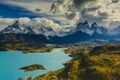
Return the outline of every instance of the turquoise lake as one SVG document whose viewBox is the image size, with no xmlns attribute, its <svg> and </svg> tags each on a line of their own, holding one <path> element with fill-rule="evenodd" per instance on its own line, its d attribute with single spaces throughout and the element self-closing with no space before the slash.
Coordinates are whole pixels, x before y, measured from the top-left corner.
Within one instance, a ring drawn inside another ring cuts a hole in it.
<svg viewBox="0 0 120 80">
<path fill-rule="evenodd" d="M 65 54 L 63 50 L 65 50 L 60 48 L 55 48 L 52 52 L 48 53 L 33 53 L 25 54 L 20 51 L 0 51 L 0 80 L 18 80 L 18 78 L 23 77 L 25 79 L 29 76 L 30 76 L 34 77 L 39 75 L 42 74 L 49 72 L 47 71 L 52 71 L 60 69 L 64 67 L 63 63 L 64 63 L 70 60 L 72 58 L 67 55 L 69 54 Z M 41 64 L 48 70 L 38 70 L 29 72 L 25 72 L 19 69 L 20 68 L 26 66 L 32 65 L 33 64 Z"/>
</svg>

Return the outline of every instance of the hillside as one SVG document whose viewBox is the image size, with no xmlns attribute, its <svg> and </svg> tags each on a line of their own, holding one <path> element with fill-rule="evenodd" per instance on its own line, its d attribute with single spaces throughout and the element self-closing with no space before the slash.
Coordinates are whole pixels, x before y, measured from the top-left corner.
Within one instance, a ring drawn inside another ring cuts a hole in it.
<svg viewBox="0 0 120 80">
<path fill-rule="evenodd" d="M 18 43 L 9 42 L 5 42 L 7 43 L 0 42 L 0 51 L 16 51 L 14 50 L 22 51 L 24 53 L 39 52 L 51 52 L 53 49 L 53 47 L 49 45 L 45 44 L 34 44 L 30 43 L 32 44 L 25 43 L 21 43 L 17 42 Z"/>
<path fill-rule="evenodd" d="M 106 45 L 93 48 L 90 52 L 89 49 L 84 49 L 80 51 L 75 49 L 75 53 L 74 52 L 74 48 L 71 49 L 73 49 L 72 54 L 72 56 L 74 56 L 72 60 L 67 62 L 67 63 L 63 64 L 65 65 L 65 68 L 61 69 L 62 70 L 53 71 L 43 75 L 41 75 L 35 78 L 34 80 L 119 80 L 120 76 L 120 47 L 119 43 L 118 45 L 114 45 L 108 44 L 110 45 Z M 77 54 L 76 52 L 77 50 L 78 52 Z"/>
</svg>

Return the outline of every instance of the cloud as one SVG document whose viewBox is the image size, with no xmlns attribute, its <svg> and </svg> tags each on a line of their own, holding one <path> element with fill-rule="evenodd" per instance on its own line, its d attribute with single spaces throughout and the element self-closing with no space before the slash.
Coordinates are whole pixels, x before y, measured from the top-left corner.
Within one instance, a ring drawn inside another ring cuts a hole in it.
<svg viewBox="0 0 120 80">
<path fill-rule="evenodd" d="M 40 1 L 45 2 L 50 2 L 54 0 L 3 0 L 6 1 L 13 1 L 17 2 L 15 1 L 20 2 L 33 2 L 37 1 L 42 2 Z"/>
<path fill-rule="evenodd" d="M 11 24 L 14 20 L 14 19 L 7 18 L 3 19 L 5 18 L 0 18 L 0 30 L 4 29 L 6 27 Z"/>
<path fill-rule="evenodd" d="M 103 24 L 104 20 L 104 19 L 108 18 L 108 14 L 107 13 L 98 11 L 97 14 L 97 15 L 92 12 L 93 11 L 98 9 L 100 7 L 94 7 L 92 8 L 86 8 L 82 10 L 81 11 L 81 15 L 82 15 L 80 19 L 80 21 L 82 21 L 86 20 L 90 23 L 97 22 L 98 23 L 102 22 Z"/>
<path fill-rule="evenodd" d="M 83 7 L 85 3 L 91 2 L 95 0 L 56 0 L 58 1 L 54 1 L 51 7 L 51 12 L 53 12 L 55 14 L 64 14 L 67 19 L 71 21 L 70 23 L 72 24 L 72 25 L 76 23 L 76 20 L 77 22 L 80 18 L 80 12 L 82 8 L 80 7 Z"/>
<path fill-rule="evenodd" d="M 54 22 L 53 21 L 46 18 L 34 18 L 30 20 L 28 24 L 32 26 L 33 27 L 42 27 L 40 26 L 46 27 L 50 27 L 54 29 L 54 30 L 58 30 L 63 29 L 61 28 L 63 27 L 58 24 Z"/>
<path fill-rule="evenodd" d="M 31 19 L 27 17 L 22 17 L 24 18 L 0 18 L 0 23 L 1 27 L 0 25 L 0 31 L 7 27 L 9 25 L 13 24 L 15 20 L 20 20 L 18 21 L 22 24 L 30 25 L 29 26 L 33 28 L 34 26 L 34 28 L 45 27 L 50 27 L 56 31 L 62 31 L 66 29 L 66 28 L 65 24 L 63 28 L 63 25 L 61 25 L 57 23 L 56 23 L 53 21 L 49 19 L 45 18 L 33 18 Z"/>
<path fill-rule="evenodd" d="M 53 12 L 55 14 L 62 14 L 69 20 L 71 20 L 71 23 L 74 24 L 76 22 L 88 20 L 90 23 L 95 22 L 100 23 L 98 24 L 110 26 L 110 23 L 113 22 L 120 21 L 120 8 L 119 10 L 120 6 L 120 0 L 56 0 L 58 1 L 54 1 L 51 8 L 51 12 Z"/>
<path fill-rule="evenodd" d="M 10 4 L 0 3 L 0 16 L 8 18 L 11 17 L 15 18 L 22 17 L 26 17 L 26 16 L 31 18 L 36 17 L 38 17 L 38 14 L 34 13 L 33 12 L 28 10 L 23 7 L 15 5 Z"/>
<path fill-rule="evenodd" d="M 88 20 L 89 24 L 90 23 L 96 22 L 102 25 L 105 25 L 110 26 L 110 23 L 113 22 L 120 21 L 120 8 L 119 10 L 120 4 L 120 0 L 2 0 L 1 2 L 8 5 L 9 4 L 16 6 L 18 6 L 22 8 L 22 10 L 26 10 L 29 11 L 28 13 L 20 11 L 19 14 L 24 16 L 21 16 L 22 17 L 28 17 L 32 16 L 32 18 L 35 17 L 43 17 L 51 19 L 55 19 L 60 20 L 64 22 L 67 22 L 73 26 L 79 22 L 82 21 Z M 9 12 L 14 12 L 14 14 L 10 14 L 10 15 L 14 16 L 14 15 L 17 11 L 13 11 L 15 10 Z M 37 9 L 36 8 L 41 10 L 38 12 L 34 9 Z M 4 15 L 5 11 L 2 15 L 7 16 L 5 15 L 9 15 L 8 14 Z M 50 11 L 53 13 L 55 14 L 51 14 Z M 15 9 L 19 10 L 20 9 L 16 8 Z M 1 8 L 0 11 L 2 14 Z M 6 13 L 8 12 L 7 10 Z M 15 7 L 11 7 L 13 8 Z"/>
<path fill-rule="evenodd" d="M 35 10 L 36 8 L 40 8 L 42 10 L 39 12 L 49 12 L 50 11 L 50 7 L 52 3 L 52 0 L 2 0 L 4 1 L 0 1 L 1 2 L 7 4 L 11 4 L 16 6 L 20 6 L 24 8 L 33 12 L 37 12 Z"/>
</svg>

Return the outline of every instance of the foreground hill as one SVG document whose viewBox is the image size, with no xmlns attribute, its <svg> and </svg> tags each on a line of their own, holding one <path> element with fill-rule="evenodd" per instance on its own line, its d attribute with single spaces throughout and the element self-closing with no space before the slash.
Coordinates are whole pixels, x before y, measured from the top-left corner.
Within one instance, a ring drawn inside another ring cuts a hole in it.
<svg viewBox="0 0 120 80">
<path fill-rule="evenodd" d="M 46 74 L 36 77 L 34 80 L 119 80 L 120 78 L 120 44 L 114 45 L 109 45 L 111 44 L 107 45 L 106 45 L 93 48 L 92 50 L 88 49 L 77 49 L 76 51 L 76 48 L 74 53 L 74 48 L 73 48 L 71 56 L 74 58 L 72 60 L 67 62 L 66 64 L 65 62 L 65 68 L 55 71 L 52 71 Z"/>
</svg>

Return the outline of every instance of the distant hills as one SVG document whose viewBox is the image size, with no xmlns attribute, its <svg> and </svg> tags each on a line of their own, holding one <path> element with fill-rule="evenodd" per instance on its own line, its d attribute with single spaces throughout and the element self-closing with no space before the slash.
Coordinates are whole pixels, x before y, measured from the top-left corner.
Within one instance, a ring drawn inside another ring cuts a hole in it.
<svg viewBox="0 0 120 80">
<path fill-rule="evenodd" d="M 75 43 L 83 41 L 87 41 L 95 39 L 100 39 L 107 40 L 116 39 L 120 38 L 120 26 L 117 27 L 113 29 L 109 29 L 105 27 L 100 26 L 96 23 L 94 23 L 90 26 L 86 20 L 84 23 L 79 23 L 75 28 L 70 30 L 68 33 L 62 32 L 62 31 L 58 33 L 59 32 L 54 31 L 54 29 L 50 27 L 45 27 L 43 26 L 39 27 L 35 26 L 37 27 L 32 27 L 29 25 L 24 24 L 20 24 L 18 20 L 16 20 L 13 24 L 8 26 L 8 27 L 1 31 L 0 32 L 0 42 L 7 42 L 5 41 L 9 42 L 10 41 L 15 42 L 19 42 L 34 43 L 38 43 L 55 44 L 68 44 Z"/>
</svg>

